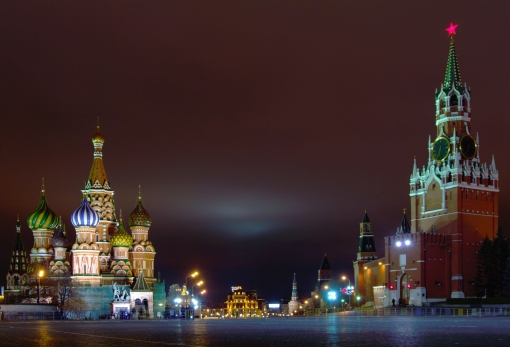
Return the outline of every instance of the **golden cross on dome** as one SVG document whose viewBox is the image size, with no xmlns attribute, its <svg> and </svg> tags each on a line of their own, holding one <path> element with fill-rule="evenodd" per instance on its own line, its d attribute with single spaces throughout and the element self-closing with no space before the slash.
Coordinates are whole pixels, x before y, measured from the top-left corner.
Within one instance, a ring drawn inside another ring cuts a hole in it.
<svg viewBox="0 0 510 347">
<path fill-rule="evenodd" d="M 456 29 L 458 26 L 457 24 L 455 25 L 454 26 L 452 22 L 451 22 L 449 27 L 444 30 L 448 31 L 448 36 L 455 34 L 456 34 Z"/>
</svg>

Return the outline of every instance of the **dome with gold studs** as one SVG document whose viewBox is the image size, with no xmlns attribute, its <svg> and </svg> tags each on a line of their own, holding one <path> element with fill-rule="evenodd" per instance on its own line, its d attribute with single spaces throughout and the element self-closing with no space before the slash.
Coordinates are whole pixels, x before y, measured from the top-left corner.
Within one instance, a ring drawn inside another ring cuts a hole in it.
<svg viewBox="0 0 510 347">
<path fill-rule="evenodd" d="M 113 234 L 110 240 L 111 246 L 114 247 L 129 247 L 132 245 L 133 241 L 132 237 L 130 236 L 123 226 L 122 218 L 121 217 L 120 222 L 117 231 Z"/>
<path fill-rule="evenodd" d="M 142 204 L 141 192 L 140 191 L 138 199 L 138 203 L 137 205 L 130 215 L 129 219 L 129 223 L 130 227 L 141 226 L 146 227 L 150 227 L 151 223 L 151 218 L 149 214 L 144 208 Z"/>
<path fill-rule="evenodd" d="M 36 209 L 28 216 L 27 221 L 28 225 L 32 230 L 41 229 L 55 229 L 58 225 L 60 220 L 58 216 L 50 209 L 46 202 L 43 187 L 40 201 Z"/>
</svg>

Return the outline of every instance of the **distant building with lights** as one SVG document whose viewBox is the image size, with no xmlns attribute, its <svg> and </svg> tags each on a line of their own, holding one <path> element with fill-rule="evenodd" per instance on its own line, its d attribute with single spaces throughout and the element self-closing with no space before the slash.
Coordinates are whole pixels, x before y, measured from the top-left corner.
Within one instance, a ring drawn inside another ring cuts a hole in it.
<svg viewBox="0 0 510 347">
<path fill-rule="evenodd" d="M 265 300 L 259 299 L 255 290 L 249 290 L 247 291 L 243 290 L 241 286 L 234 286 L 231 288 L 232 292 L 227 296 L 227 299 L 225 303 L 226 307 L 226 313 L 231 316 L 236 317 L 246 317 L 251 316 L 258 315 L 266 310 L 265 304 Z"/>
<path fill-rule="evenodd" d="M 452 298 L 476 297 L 475 287 L 477 263 L 476 254 L 484 237 L 494 238 L 498 224 L 499 176 L 494 157 L 487 164 L 481 161 L 479 136 L 471 129 L 471 93 L 467 85 L 462 83 L 458 64 L 453 36 L 451 35 L 445 80 L 435 94 L 435 120 L 436 132 L 434 141 L 429 138 L 427 145 L 428 158 L 426 164 L 420 169 L 415 158 L 409 182 L 411 209 L 408 217 L 405 209 L 396 235 L 385 237 L 384 257 L 378 259 L 371 241 L 374 236 L 366 213 L 361 224 L 360 245 L 354 265 L 356 292 L 362 296 L 362 301 L 388 306 L 392 305 L 392 300 L 402 305 L 423 305 Z"/>
<path fill-rule="evenodd" d="M 114 195 L 104 167 L 102 149 L 105 141 L 98 126 L 92 140 L 94 149 L 92 167 L 84 188 L 81 192 L 82 202 L 71 215 L 71 221 L 75 230 L 75 242 L 71 243 L 60 217 L 48 207 L 43 181 L 39 204 L 27 219 L 27 223 L 33 234 L 34 244 L 27 256 L 21 237 L 21 224 L 18 217 L 16 225 L 15 244 L 6 278 L 7 279 L 5 303 L 33 302 L 39 270 L 44 272 L 44 279 L 57 280 L 67 276 L 71 278 L 73 287 L 87 303 L 88 316 L 110 313 L 127 312 L 152 317 L 158 312 L 165 311 L 165 284 L 154 277 L 154 262 L 156 251 L 148 236 L 151 218 L 143 206 L 141 192 L 139 192 L 136 206 L 129 216 L 127 226 L 116 213 Z M 41 280 L 43 295 L 49 291 Z M 126 229 L 129 224 L 131 235 Z"/>
</svg>

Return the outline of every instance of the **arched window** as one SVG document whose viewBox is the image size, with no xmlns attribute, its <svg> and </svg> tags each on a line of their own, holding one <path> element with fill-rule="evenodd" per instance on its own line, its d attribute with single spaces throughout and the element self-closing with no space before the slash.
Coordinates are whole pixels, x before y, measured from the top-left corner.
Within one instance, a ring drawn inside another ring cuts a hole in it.
<svg viewBox="0 0 510 347">
<path fill-rule="evenodd" d="M 457 106 L 458 104 L 458 100 L 457 95 L 453 94 L 450 98 L 450 106 Z"/>
</svg>

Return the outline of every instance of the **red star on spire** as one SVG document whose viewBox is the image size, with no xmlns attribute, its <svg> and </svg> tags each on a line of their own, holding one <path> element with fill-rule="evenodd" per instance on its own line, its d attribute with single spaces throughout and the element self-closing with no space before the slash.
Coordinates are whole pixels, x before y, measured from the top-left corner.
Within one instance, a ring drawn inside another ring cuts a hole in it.
<svg viewBox="0 0 510 347">
<path fill-rule="evenodd" d="M 453 25 L 453 23 L 450 23 L 450 24 L 449 28 L 446 28 L 446 31 L 448 31 L 448 36 L 455 34 L 456 34 L 456 27 L 457 29 L 458 25 Z"/>
</svg>

